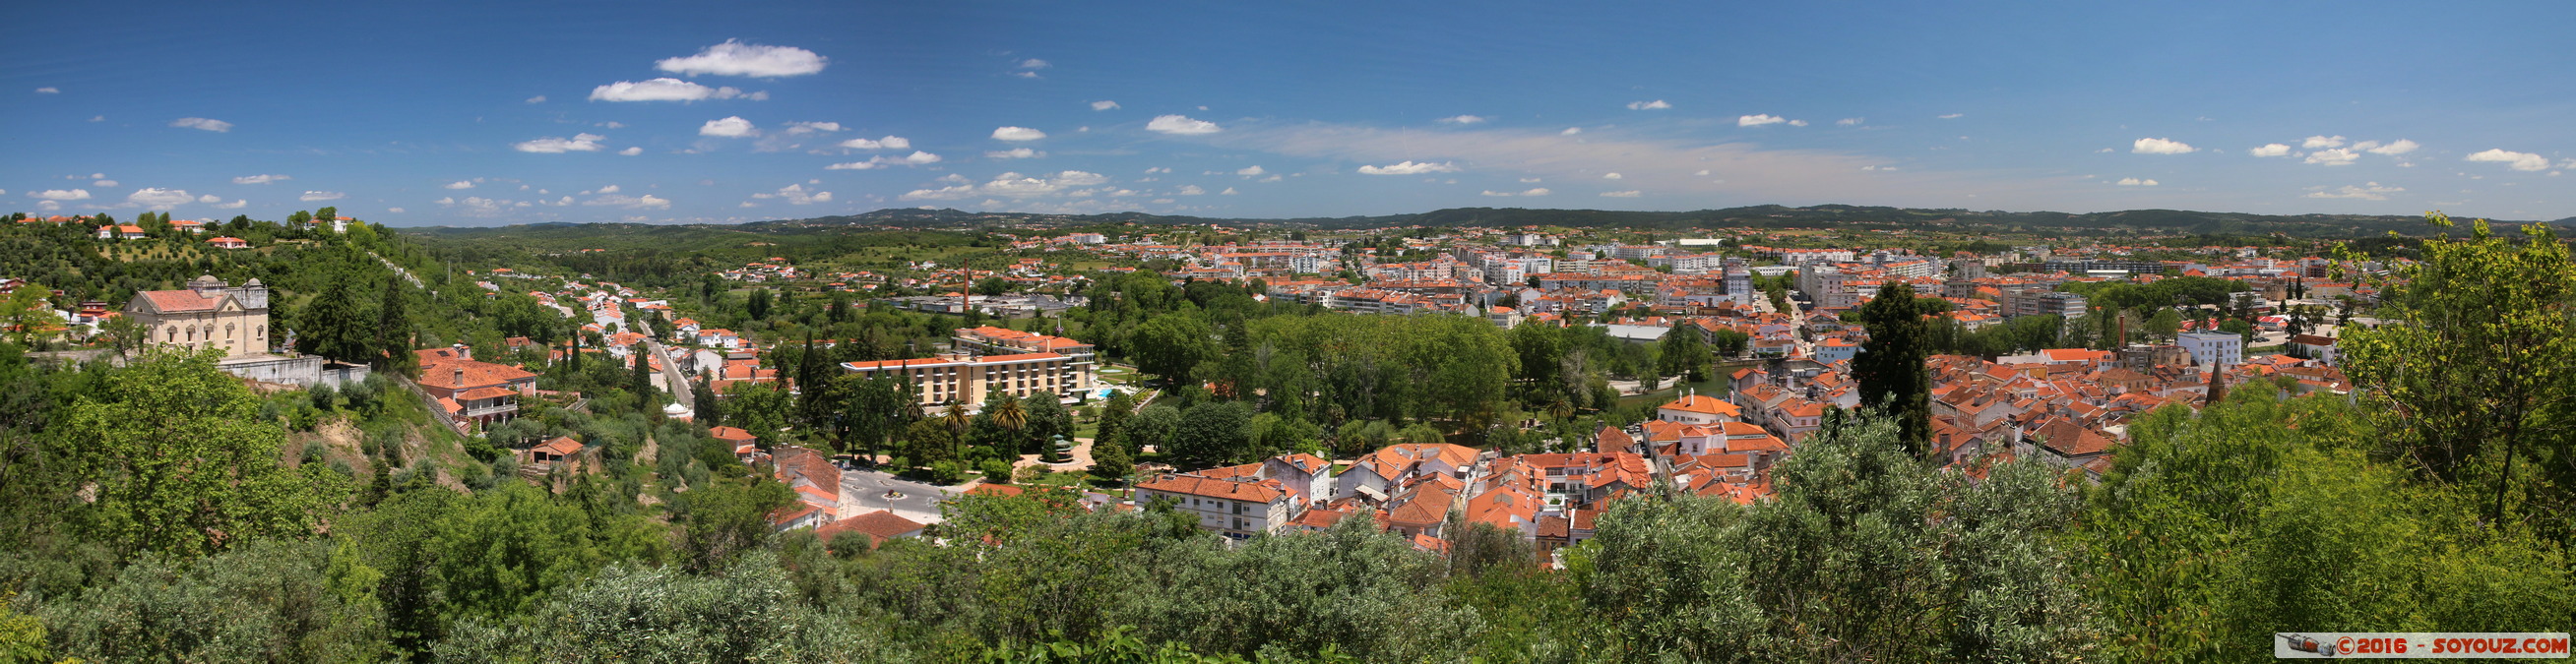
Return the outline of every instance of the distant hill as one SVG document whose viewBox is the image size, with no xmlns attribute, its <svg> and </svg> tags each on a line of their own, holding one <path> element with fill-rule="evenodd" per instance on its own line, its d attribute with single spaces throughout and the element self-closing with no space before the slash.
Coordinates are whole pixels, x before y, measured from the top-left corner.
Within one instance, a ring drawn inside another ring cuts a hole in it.
<svg viewBox="0 0 2576 664">
<path fill-rule="evenodd" d="M 1550 226 L 1576 228 L 1618 227 L 1682 232 L 1726 228 L 1799 228 L 1852 227 L 1876 230 L 1904 229 L 2086 235 L 2099 234 L 2286 235 L 2308 237 L 2365 237 L 2394 231 L 2414 236 L 2427 230 L 2420 217 L 2371 215 L 2276 215 L 2155 209 L 2089 213 L 1984 211 L 1837 205 L 1797 207 L 1766 205 L 1680 212 L 1499 208 L 1451 208 L 1411 214 L 1325 218 L 1254 219 L 1156 215 L 1136 212 L 1082 215 L 960 211 L 953 209 L 884 209 L 861 214 L 757 222 L 735 225 L 543 224 L 493 228 L 405 228 L 406 232 L 445 237 L 486 237 L 502 235 L 529 237 L 607 236 L 683 242 L 836 229 L 972 230 L 998 228 L 1076 228 L 1133 224 L 1142 225 L 1301 228 L 1332 230 L 1413 226 L 1436 227 L 1476 226 L 1497 227 Z M 2573 217 L 2549 223 L 2561 226 L 2576 222 Z M 2498 221 L 2500 227 L 2528 223 Z"/>
</svg>

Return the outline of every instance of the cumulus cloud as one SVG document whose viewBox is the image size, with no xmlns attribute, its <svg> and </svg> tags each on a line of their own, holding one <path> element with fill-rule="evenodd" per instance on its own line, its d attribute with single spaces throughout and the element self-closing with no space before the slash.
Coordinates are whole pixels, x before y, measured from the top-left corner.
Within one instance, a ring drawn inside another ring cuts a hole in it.
<svg viewBox="0 0 2576 664">
<path fill-rule="evenodd" d="M 1939 119 L 1955 119 L 1963 116 L 1963 113 L 1951 113 L 1935 116 Z"/>
<path fill-rule="evenodd" d="M 2387 194 L 2405 191 L 2403 187 L 2385 186 L 2375 182 L 2369 182 L 2358 186 L 2348 185 L 2328 190 L 2313 191 L 2302 196 L 2306 198 L 2335 199 L 2356 199 L 2378 201 L 2387 200 Z"/>
<path fill-rule="evenodd" d="M 791 135 L 799 135 L 815 133 L 839 132 L 843 127 L 838 122 L 789 122 L 784 133 Z"/>
<path fill-rule="evenodd" d="M 1033 176 L 1012 172 L 1004 173 L 987 182 L 976 184 L 964 182 L 936 189 L 917 189 L 901 196 L 901 200 L 953 200 L 978 197 L 1028 198 L 1060 194 L 1075 195 L 1079 187 L 1089 187 L 1107 183 L 1107 177 L 1097 173 L 1067 170 L 1051 175 L 1042 174 Z M 1116 196 L 1134 195 L 1129 189 L 1101 192 Z"/>
<path fill-rule="evenodd" d="M 1189 135 L 1217 133 L 1223 129 L 1215 123 L 1199 120 L 1176 114 L 1169 114 L 1156 117 L 1147 124 L 1146 130 L 1169 134 Z"/>
<path fill-rule="evenodd" d="M 2473 162 L 2491 162 L 2508 164 L 2514 171 L 2539 171 L 2547 169 L 2550 164 L 2548 159 L 2538 154 L 2508 151 L 2501 149 L 2491 149 L 2467 155 L 2466 160 Z"/>
<path fill-rule="evenodd" d="M 572 138 L 546 137 L 524 142 L 513 144 L 513 148 L 521 152 L 556 154 L 575 151 L 586 152 L 600 151 L 603 146 L 598 142 L 604 140 L 605 136 L 583 133 Z"/>
<path fill-rule="evenodd" d="M 278 181 L 291 180 L 291 176 L 272 174 L 259 174 L 261 175 L 239 176 L 232 178 L 233 183 L 239 185 L 265 184 Z"/>
<path fill-rule="evenodd" d="M 143 188 L 131 193 L 127 198 L 128 202 L 147 208 L 167 208 L 195 201 L 196 197 L 185 190 L 153 188 Z"/>
<path fill-rule="evenodd" d="M 235 125 L 231 123 L 213 119 L 194 117 L 184 117 L 171 122 L 168 126 L 175 127 L 190 128 L 216 132 L 227 132 Z"/>
<path fill-rule="evenodd" d="M 2139 154 L 2183 154 L 2193 152 L 2198 149 L 2184 143 L 2163 138 L 2141 138 L 2134 141 L 2132 152 Z"/>
<path fill-rule="evenodd" d="M 984 153 L 987 158 L 1000 159 L 1016 159 L 1035 158 L 1045 156 L 1044 152 L 1025 147 L 1002 151 L 988 151 Z"/>
<path fill-rule="evenodd" d="M 1604 174 L 1603 179 L 1616 180 L 1624 178 L 1622 174 L 1615 172 Z"/>
<path fill-rule="evenodd" d="M 1234 195 L 1238 195 L 1239 192 L 1233 187 L 1229 187 L 1219 192 L 1219 195 L 1225 195 L 1229 196 Z"/>
<path fill-rule="evenodd" d="M 1492 190 L 1483 190 L 1479 194 L 1483 196 L 1500 197 L 1505 197 L 1514 196 L 1515 194 L 1511 192 L 1500 192 Z"/>
<path fill-rule="evenodd" d="M 1866 118 L 1856 117 L 1854 118 L 1846 118 L 1835 121 L 1838 126 L 1856 126 L 1862 124 Z"/>
<path fill-rule="evenodd" d="M 2287 156 L 2291 149 L 2288 145 L 2277 143 L 2272 143 L 2248 150 L 2249 154 L 2256 157 L 2276 157 Z"/>
<path fill-rule="evenodd" d="M 1519 193 L 1520 196 L 1546 196 L 1553 192 L 1547 188 L 1541 187 L 1539 188 L 1532 188 Z"/>
<path fill-rule="evenodd" d="M 2302 148 L 2311 150 L 2342 147 L 2346 140 L 2344 136 L 2325 136 L 2320 135 L 2309 137 L 2303 140 Z"/>
<path fill-rule="evenodd" d="M 991 138 L 1004 141 L 1028 141 L 1046 138 L 1046 133 L 1036 129 L 1016 126 L 1002 126 L 992 131 Z"/>
<path fill-rule="evenodd" d="M 866 161 L 839 163 L 830 164 L 825 167 L 826 170 L 867 170 L 879 168 L 881 165 L 872 160 Z"/>
<path fill-rule="evenodd" d="M 1750 127 L 1789 122 L 1786 118 L 1765 114 L 1739 116 L 1738 121 L 1739 127 Z"/>
<path fill-rule="evenodd" d="M 1449 124 L 1473 124 L 1487 121 L 1487 118 L 1479 116 L 1466 114 L 1437 119 L 1437 122 Z"/>
<path fill-rule="evenodd" d="M 873 150 L 880 149 L 909 149 L 911 145 L 907 138 L 892 136 L 887 136 L 879 139 L 856 138 L 840 143 L 840 147 L 855 149 Z"/>
<path fill-rule="evenodd" d="M 879 156 L 866 161 L 833 164 L 826 167 L 826 170 L 865 170 L 898 165 L 908 165 L 915 166 L 940 162 L 943 158 L 936 154 L 916 151 L 909 155 L 902 157 Z M 1042 153 L 1034 153 L 1030 156 L 1042 156 Z"/>
<path fill-rule="evenodd" d="M 211 194 L 207 194 L 199 197 L 197 202 L 206 203 L 217 203 L 222 200 L 220 196 Z"/>
<path fill-rule="evenodd" d="M 1237 170 L 1235 173 L 1242 176 L 1257 176 L 1262 175 L 1267 172 L 1262 166 L 1256 165 Z"/>
<path fill-rule="evenodd" d="M 86 200 L 91 198 L 91 193 L 83 189 L 72 189 L 68 190 L 49 190 L 28 192 L 28 196 L 48 201 L 61 201 Z"/>
<path fill-rule="evenodd" d="M 631 209 L 668 209 L 672 201 L 649 194 L 639 196 L 629 196 L 613 194 L 613 187 L 602 191 L 602 195 L 581 203 L 587 206 L 613 206 Z M 827 200 L 830 195 L 826 192 L 821 195 Z"/>
<path fill-rule="evenodd" d="M 1624 191 L 1612 191 L 1602 192 L 1598 195 L 1602 197 L 1627 198 L 1639 197 L 1643 193 L 1638 190 L 1626 190 Z"/>
<path fill-rule="evenodd" d="M 2366 151 L 2375 154 L 2394 156 L 2409 153 L 2418 149 L 2420 145 L 2410 140 L 2400 139 L 2387 144 L 2370 148 Z"/>
<path fill-rule="evenodd" d="M 304 192 L 299 196 L 299 200 L 309 202 L 337 200 L 345 197 L 346 193 L 338 192 L 309 190 Z"/>
<path fill-rule="evenodd" d="M 712 74 L 729 76 L 778 77 L 815 74 L 823 70 L 829 60 L 811 51 L 794 47 L 745 44 L 735 40 L 705 48 L 696 55 L 663 59 L 655 63 L 658 70 L 686 75 Z"/>
<path fill-rule="evenodd" d="M 33 91 L 37 94 L 59 94 L 59 89 L 51 86 L 37 88 Z"/>
<path fill-rule="evenodd" d="M 1179 195 L 1189 196 L 1202 195 L 1206 193 L 1204 189 L 1196 185 L 1185 185 L 1176 192 Z"/>
<path fill-rule="evenodd" d="M 2312 151 L 2304 159 L 2304 163 L 2330 166 L 2339 166 L 2352 165 L 2360 154 L 2350 149 L 2340 148 Z"/>
<path fill-rule="evenodd" d="M 631 146 L 617 152 L 617 154 L 625 156 L 633 156 L 640 155 L 644 150 L 639 146 Z"/>
<path fill-rule="evenodd" d="M 476 186 L 474 182 L 466 180 L 460 180 L 442 186 L 443 189 L 456 190 L 470 189 Z"/>
<path fill-rule="evenodd" d="M 1382 175 L 1411 175 L 1440 172 L 1455 172 L 1459 170 L 1452 162 L 1418 162 L 1407 160 L 1399 163 L 1383 166 L 1363 165 L 1356 170 L 1361 174 Z"/>
<path fill-rule="evenodd" d="M 2130 177 L 2118 180 L 2115 184 L 2119 186 L 2157 186 L 2161 183 L 2152 179 L 2142 179 Z"/>
<path fill-rule="evenodd" d="M 721 119 L 706 121 L 699 130 L 699 135 L 722 137 L 743 137 L 758 136 L 758 131 L 751 122 L 738 116 L 730 116 Z"/>
<path fill-rule="evenodd" d="M 898 160 L 902 164 L 913 165 L 918 165 L 941 162 L 942 158 L 938 155 L 921 151 L 916 151 Z"/>
<path fill-rule="evenodd" d="M 691 102 L 710 99 L 730 99 L 739 97 L 754 99 L 766 98 L 764 93 L 746 94 L 734 87 L 710 87 L 678 79 L 664 77 L 638 82 L 621 81 L 596 87 L 588 98 L 593 101 L 628 102 L 661 101 L 674 101 Z"/>
<path fill-rule="evenodd" d="M 1670 109 L 1671 105 L 1666 101 L 1658 99 L 1650 101 L 1632 101 L 1625 106 L 1632 110 L 1655 110 Z"/>
<path fill-rule="evenodd" d="M 1559 132 L 1559 135 L 1570 136 L 1579 134 L 1583 131 L 1580 127 L 1569 127 Z"/>
<path fill-rule="evenodd" d="M 1793 119 L 1788 122 L 1788 124 L 1794 127 L 1801 127 L 1808 126 L 1807 122 L 1803 120 L 1797 120 Z"/>
</svg>

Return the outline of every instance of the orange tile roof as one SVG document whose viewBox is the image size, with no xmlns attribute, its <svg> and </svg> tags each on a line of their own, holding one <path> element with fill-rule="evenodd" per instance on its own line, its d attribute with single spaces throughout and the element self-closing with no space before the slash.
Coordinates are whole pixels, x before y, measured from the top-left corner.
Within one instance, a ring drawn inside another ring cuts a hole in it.
<svg viewBox="0 0 2576 664">
<path fill-rule="evenodd" d="M 1266 503 L 1278 500 L 1286 494 L 1284 488 L 1275 480 L 1266 480 L 1257 482 L 1233 481 L 1186 475 L 1171 475 L 1138 484 L 1137 488 L 1163 492 L 1224 499 Z"/>
</svg>

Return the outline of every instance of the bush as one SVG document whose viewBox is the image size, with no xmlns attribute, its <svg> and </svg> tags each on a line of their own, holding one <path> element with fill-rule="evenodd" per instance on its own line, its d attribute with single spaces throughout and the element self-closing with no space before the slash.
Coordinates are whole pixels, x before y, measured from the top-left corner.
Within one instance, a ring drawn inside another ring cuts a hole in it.
<svg viewBox="0 0 2576 664">
<path fill-rule="evenodd" d="M 1012 468 L 1010 463 L 997 459 L 988 459 L 981 461 L 978 468 L 987 481 L 995 483 L 1009 483 L 1012 479 Z"/>
<path fill-rule="evenodd" d="M 930 468 L 932 477 L 938 484 L 955 484 L 961 482 L 964 478 L 963 468 L 957 463 L 953 461 L 942 461 L 932 464 Z"/>
</svg>

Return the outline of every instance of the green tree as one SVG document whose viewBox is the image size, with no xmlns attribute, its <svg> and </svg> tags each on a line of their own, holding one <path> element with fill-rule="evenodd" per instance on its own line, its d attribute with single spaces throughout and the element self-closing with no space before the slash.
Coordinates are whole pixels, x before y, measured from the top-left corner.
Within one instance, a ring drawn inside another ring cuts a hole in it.
<svg viewBox="0 0 2576 664">
<path fill-rule="evenodd" d="M 127 554 L 153 552 L 196 557 L 249 538 L 310 536 L 351 492 L 346 479 L 315 463 L 291 469 L 277 463 L 287 435 L 275 422 L 256 417 L 260 402 L 239 380 L 214 367 L 219 350 L 193 354 L 153 352 L 116 373 L 95 394 L 70 406 L 51 435 L 57 456 L 74 461 L 73 484 L 93 487 L 94 500 L 79 508 L 73 517 L 90 535 Z"/>
<path fill-rule="evenodd" d="M 1660 358 L 1658 375 L 1678 375 L 1684 383 L 1698 383 L 1706 380 L 1711 360 L 1710 348 L 1701 337 L 1696 325 L 1676 325 L 1665 333 L 1659 344 Z"/>
<path fill-rule="evenodd" d="M 1248 427 L 1252 415 L 1250 406 L 1241 402 L 1221 401 L 1203 401 L 1183 411 L 1173 436 L 1170 451 L 1175 467 L 1185 469 L 1198 469 L 1248 461 L 1251 451 Z"/>
<path fill-rule="evenodd" d="M 378 323 L 375 337 L 386 366 L 390 370 L 407 373 L 416 368 L 418 357 L 414 355 L 412 309 L 418 305 L 413 294 L 399 274 L 388 273 L 384 288 L 378 300 Z"/>
<path fill-rule="evenodd" d="M 439 661 L 571 662 L 575 661 L 790 662 L 919 661 L 919 657 L 894 646 L 869 623 L 832 615 L 802 600 L 773 552 L 749 554 L 715 573 L 696 575 L 669 568 L 616 565 L 543 601 L 528 614 L 549 619 L 488 619 L 469 622 L 437 644 L 434 654 Z"/>
<path fill-rule="evenodd" d="M 2576 327 L 2566 312 L 2576 301 L 2576 267 L 2571 267 L 2568 250 L 2545 224 L 2523 227 L 2526 240 L 2518 243 L 2496 235 L 2480 219 L 2465 239 L 2439 235 L 2421 243 L 2421 260 L 2400 263 L 2384 284 L 2392 294 L 2381 314 L 2401 323 L 2345 332 L 2337 345 L 2346 371 L 2372 405 L 2366 412 L 2387 436 L 2380 452 L 2445 481 L 2473 482 L 2491 487 L 2486 517 L 2500 522 L 2510 513 L 2517 461 L 2536 464 L 2549 474 L 2524 493 L 2560 539 L 2576 532 L 2576 448 L 2570 399 L 2576 392 Z M 2449 218 L 2435 212 L 2427 217 L 2438 228 L 2452 228 Z M 2338 258 L 2358 258 L 2345 249 Z"/>
<path fill-rule="evenodd" d="M 8 331 L 12 340 L 22 348 L 41 349 L 44 343 L 61 330 L 58 318 L 53 315 L 49 298 L 54 292 L 44 287 L 30 284 L 17 289 L 4 300 L 0 300 L 0 327 Z"/>
<path fill-rule="evenodd" d="M 1164 452 L 1171 452 L 1174 434 L 1178 430 L 1182 417 L 1181 410 L 1167 403 L 1158 403 L 1141 409 L 1124 427 L 1125 436 L 1131 448 L 1141 452 L 1145 446 L 1152 445 Z"/>
<path fill-rule="evenodd" d="M 1167 314 L 1156 317 L 1136 327 L 1129 342 L 1130 353 L 1141 371 L 1163 377 L 1175 388 L 1194 384 L 1192 371 L 1201 363 L 1217 356 L 1218 350 L 1213 340 L 1214 330 L 1193 315 Z"/>
<path fill-rule="evenodd" d="M 323 285 L 299 312 L 296 330 L 298 351 L 348 363 L 369 363 L 381 346 L 378 342 L 377 315 L 368 309 L 370 302 L 362 296 L 359 284 L 358 269 L 344 262 L 340 265 L 316 268 L 324 271 Z"/>
<path fill-rule="evenodd" d="M 1928 354 L 1925 320 L 1910 286 L 1901 283 L 1884 287 L 1874 299 L 1858 308 L 1858 317 L 1870 335 L 1852 362 L 1852 373 L 1859 385 L 1861 405 L 1868 408 L 1884 408 L 1898 420 L 1900 437 L 1906 449 L 1918 455 L 1928 454 L 1930 378 L 1925 363 Z"/>
<path fill-rule="evenodd" d="M 679 547 L 690 569 L 698 571 L 714 570 L 725 566 L 741 553 L 759 548 L 768 541 L 772 532 L 768 518 L 772 512 L 796 503 L 796 491 L 765 476 L 755 474 L 744 478 L 717 480 L 695 486 L 689 492 L 677 495 L 673 503 L 673 520 L 682 524 Z"/>
</svg>

